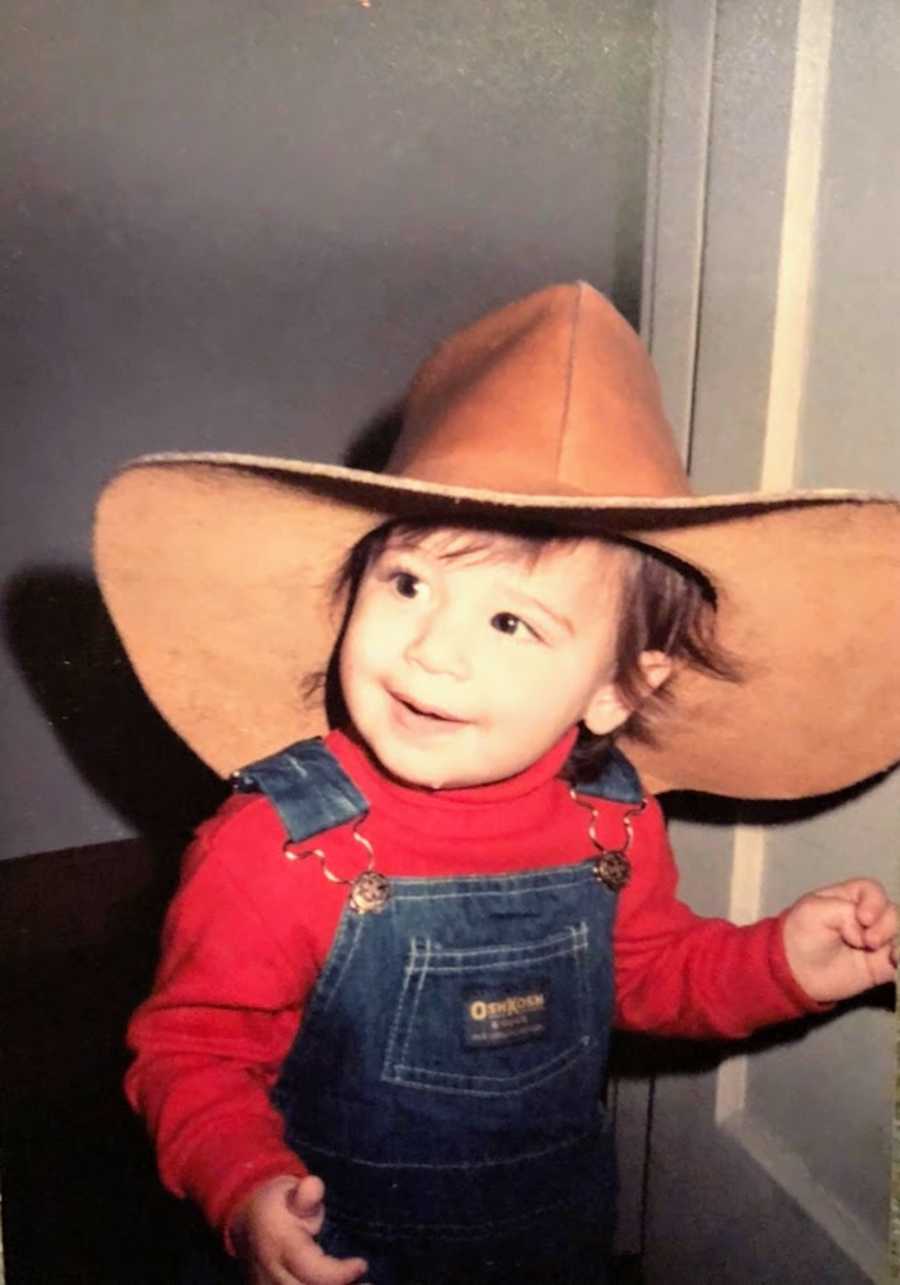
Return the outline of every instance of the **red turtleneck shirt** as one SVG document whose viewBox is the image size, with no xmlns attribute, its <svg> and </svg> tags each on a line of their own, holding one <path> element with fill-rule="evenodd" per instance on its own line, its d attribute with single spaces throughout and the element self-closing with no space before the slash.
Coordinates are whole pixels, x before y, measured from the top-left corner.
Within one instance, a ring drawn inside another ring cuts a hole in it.
<svg viewBox="0 0 900 1285">
<path fill-rule="evenodd" d="M 287 849 L 279 816 L 263 795 L 236 795 L 200 828 L 185 856 L 181 883 L 166 918 L 159 969 L 152 994 L 131 1019 L 128 1041 L 137 1056 L 126 1077 L 130 1103 L 145 1117 L 156 1142 L 161 1176 L 169 1190 L 197 1201 L 210 1221 L 224 1230 L 233 1212 L 254 1187 L 277 1174 L 305 1174 L 303 1163 L 283 1142 L 280 1118 L 267 1095 L 297 1034 L 306 1001 L 327 955 L 347 896 L 347 884 L 329 881 L 310 847 L 322 849 L 329 872 L 349 880 L 368 860 L 349 823 Z M 778 918 L 743 927 L 696 916 L 675 897 L 677 874 L 658 805 L 653 799 L 633 821 L 630 881 L 619 897 L 614 933 L 617 1026 L 634 1030 L 693 1037 L 741 1037 L 762 1026 L 818 1009 L 789 972 Z M 362 749 L 338 731 L 325 742 L 372 805 L 358 829 L 373 846 L 375 869 L 389 877 L 506 873 L 578 862 L 595 852 L 587 832 L 591 812 L 573 801 L 558 774 L 574 741 L 572 732 L 527 771 L 500 783 L 457 790 L 431 791 L 404 787 L 384 778 Z M 621 848 L 626 805 L 592 801 L 598 812 L 597 835 L 605 847 Z"/>
</svg>

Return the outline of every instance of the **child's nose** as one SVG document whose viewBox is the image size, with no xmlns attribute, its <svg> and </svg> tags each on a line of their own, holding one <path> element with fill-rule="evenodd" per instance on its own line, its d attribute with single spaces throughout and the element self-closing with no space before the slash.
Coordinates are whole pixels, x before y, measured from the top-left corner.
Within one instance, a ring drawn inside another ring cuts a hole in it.
<svg viewBox="0 0 900 1285">
<path fill-rule="evenodd" d="M 465 678 L 469 672 L 469 664 L 463 628 L 460 622 L 453 622 L 443 613 L 438 613 L 421 622 L 416 634 L 409 644 L 405 653 L 408 661 L 433 674 L 445 674 L 455 678 Z"/>
</svg>

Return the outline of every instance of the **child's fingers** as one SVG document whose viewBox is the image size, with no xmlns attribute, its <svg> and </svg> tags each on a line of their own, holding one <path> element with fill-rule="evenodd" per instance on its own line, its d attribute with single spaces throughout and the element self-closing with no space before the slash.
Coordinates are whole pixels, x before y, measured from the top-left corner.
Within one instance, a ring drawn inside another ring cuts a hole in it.
<svg viewBox="0 0 900 1285">
<path fill-rule="evenodd" d="M 288 1251 L 283 1261 L 291 1283 L 297 1282 L 301 1285 L 348 1285 L 361 1280 L 367 1270 L 366 1261 L 361 1258 L 339 1259 L 325 1253 L 316 1241 L 312 1240 Z M 315 1236 L 320 1231 L 324 1218 L 325 1185 L 316 1175 L 308 1175 L 297 1183 L 290 1195 L 288 1203 L 291 1211 Z"/>
<path fill-rule="evenodd" d="M 876 922 L 890 904 L 884 887 L 875 880 L 859 880 L 858 885 L 858 890 L 855 898 L 857 910 L 857 917 L 864 926 L 869 927 Z"/>
<path fill-rule="evenodd" d="M 795 905 L 799 924 L 805 924 L 808 932 L 815 929 L 825 930 L 837 940 L 857 950 L 866 950 L 865 927 L 859 922 L 857 905 L 851 900 L 836 894 L 831 890 L 822 889 L 806 897 Z"/>
<path fill-rule="evenodd" d="M 784 939 L 788 962 L 801 984 L 813 998 L 824 1001 L 843 999 L 894 978 L 896 970 L 897 945 L 896 940 L 898 911 L 879 883 L 873 880 L 855 879 L 814 891 L 801 898 L 787 913 L 784 923 Z"/>
<path fill-rule="evenodd" d="M 892 942 L 896 938 L 898 925 L 896 904 L 887 901 L 871 922 L 864 928 L 864 938 L 866 946 L 871 949 L 878 949 Z"/>
<path fill-rule="evenodd" d="M 842 941 L 847 945 L 860 950 L 865 949 L 865 938 L 863 925 L 859 923 L 856 906 L 851 902 L 834 898 L 831 903 L 826 921 L 830 927 L 838 933 Z"/>
<path fill-rule="evenodd" d="M 858 877 L 814 890 L 813 896 L 839 899 L 853 903 L 860 914 L 862 923 L 874 918 L 888 901 L 886 892 L 882 885 L 876 880 L 864 877 Z"/>
<path fill-rule="evenodd" d="M 860 927 L 860 932 L 842 931 L 842 935 L 849 944 L 861 947 L 881 946 L 896 931 L 892 924 L 896 909 L 890 901 L 884 888 L 878 881 L 867 878 L 856 878 L 815 890 L 812 896 L 816 898 L 844 904 L 852 908 L 853 918 Z M 841 914 L 840 919 L 846 929 L 850 921 Z"/>
<path fill-rule="evenodd" d="M 864 930 L 857 917 L 857 907 L 851 899 L 840 895 L 837 887 L 818 890 L 796 902 L 795 911 L 799 924 L 805 924 L 808 930 L 823 929 L 834 935 L 846 944 L 859 949 L 864 949 Z"/>
<path fill-rule="evenodd" d="M 896 966 L 895 947 L 892 943 L 878 949 L 866 952 L 866 961 L 869 971 L 872 985 L 879 985 L 894 981 L 896 974 Z"/>
<path fill-rule="evenodd" d="M 284 1267 L 289 1274 L 287 1278 L 291 1285 L 337 1285 L 349 1285 L 362 1280 L 367 1270 L 367 1263 L 363 1258 L 337 1259 L 327 1254 L 314 1242 L 302 1250 L 285 1256 Z"/>
<path fill-rule="evenodd" d="M 897 907 L 888 897 L 886 890 L 878 881 L 867 879 L 850 880 L 844 887 L 855 905 L 857 922 L 862 926 L 862 945 L 869 950 L 879 949 L 892 941 L 897 932 Z"/>
<path fill-rule="evenodd" d="M 325 1188 L 321 1179 L 313 1175 L 308 1175 L 297 1183 L 288 1196 L 288 1207 L 293 1214 L 308 1224 L 320 1224 L 324 1214 L 324 1200 Z M 312 1234 L 317 1234 L 320 1226 L 314 1226 Z"/>
<path fill-rule="evenodd" d="M 864 961 L 871 985 L 878 985 L 893 980 L 896 968 L 896 944 L 894 940 L 896 929 L 896 910 L 889 902 L 874 925 L 865 930 L 858 921 L 857 908 L 851 903 L 834 899 L 829 908 L 828 922 L 830 927 L 837 931 L 845 944 L 859 951 Z"/>
</svg>

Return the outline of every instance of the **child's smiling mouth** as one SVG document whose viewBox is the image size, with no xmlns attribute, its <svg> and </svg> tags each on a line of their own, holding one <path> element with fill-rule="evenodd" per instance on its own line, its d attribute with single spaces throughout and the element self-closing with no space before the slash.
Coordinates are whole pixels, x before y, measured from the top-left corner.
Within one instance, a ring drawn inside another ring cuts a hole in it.
<svg viewBox="0 0 900 1285">
<path fill-rule="evenodd" d="M 449 727 L 465 725 L 468 720 L 461 719 L 432 707 L 416 703 L 396 692 L 390 692 L 395 710 L 399 715 L 400 720 L 404 725 L 414 727 L 432 726 L 437 727 Z"/>
</svg>

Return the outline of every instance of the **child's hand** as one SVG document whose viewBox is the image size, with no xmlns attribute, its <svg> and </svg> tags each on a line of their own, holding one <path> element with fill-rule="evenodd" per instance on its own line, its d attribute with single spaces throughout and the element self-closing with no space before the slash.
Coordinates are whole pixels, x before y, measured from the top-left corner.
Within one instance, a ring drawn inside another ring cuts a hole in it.
<svg viewBox="0 0 900 1285">
<path fill-rule="evenodd" d="M 784 943 L 788 962 L 797 980 L 810 997 L 821 1002 L 838 1001 L 894 979 L 897 960 L 895 937 L 897 930 L 897 910 L 878 881 L 858 878 L 816 890 L 800 898 L 788 911 L 783 922 Z"/>
<path fill-rule="evenodd" d="M 274 1178 L 253 1191 L 238 1213 L 232 1225 L 232 1235 L 240 1256 L 248 1265 L 248 1281 L 255 1285 L 347 1285 L 361 1279 L 367 1269 L 366 1261 L 358 1258 L 340 1260 L 325 1254 L 313 1238 L 321 1231 L 324 1215 L 324 1186 L 320 1179 L 311 1175 L 301 1180 L 288 1176 Z"/>
</svg>

